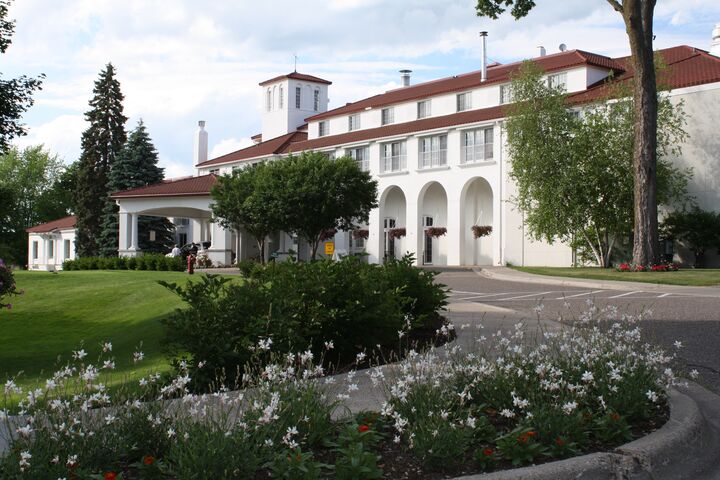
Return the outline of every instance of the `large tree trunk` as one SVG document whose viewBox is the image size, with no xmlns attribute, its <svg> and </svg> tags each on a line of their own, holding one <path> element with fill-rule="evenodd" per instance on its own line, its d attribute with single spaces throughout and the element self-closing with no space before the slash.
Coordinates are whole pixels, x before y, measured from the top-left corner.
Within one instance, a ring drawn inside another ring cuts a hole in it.
<svg viewBox="0 0 720 480">
<path fill-rule="evenodd" d="M 634 179 L 634 228 L 633 263 L 647 265 L 657 262 L 659 250 L 656 171 L 657 167 L 657 94 L 653 46 L 653 13 L 656 0 L 624 0 L 621 5 L 617 0 L 608 0 L 623 16 L 631 49 L 634 77 L 635 142 L 633 159 Z"/>
</svg>

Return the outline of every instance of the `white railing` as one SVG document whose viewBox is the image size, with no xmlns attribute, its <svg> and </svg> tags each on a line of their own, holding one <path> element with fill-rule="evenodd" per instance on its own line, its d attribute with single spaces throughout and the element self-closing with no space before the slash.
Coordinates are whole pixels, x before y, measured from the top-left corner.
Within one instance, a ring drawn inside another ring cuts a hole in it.
<svg viewBox="0 0 720 480">
<path fill-rule="evenodd" d="M 419 163 L 419 167 L 420 169 L 437 167 L 447 165 L 447 150 L 439 150 L 424 152 L 420 152 Z"/>
<path fill-rule="evenodd" d="M 406 155 L 395 155 L 397 156 L 383 157 L 382 160 L 382 173 L 404 171 L 407 169 L 406 160 Z"/>
<path fill-rule="evenodd" d="M 493 159 L 493 149 L 492 144 L 479 144 L 475 145 L 467 146 L 461 148 L 461 164 L 480 162 L 485 161 L 489 161 Z"/>
</svg>

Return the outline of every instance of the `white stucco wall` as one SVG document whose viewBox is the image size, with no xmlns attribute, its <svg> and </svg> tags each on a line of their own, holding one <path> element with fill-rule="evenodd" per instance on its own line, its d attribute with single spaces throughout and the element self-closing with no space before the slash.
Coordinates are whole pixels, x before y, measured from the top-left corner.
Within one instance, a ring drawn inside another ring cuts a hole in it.
<svg viewBox="0 0 720 480">
<path fill-rule="evenodd" d="M 28 237 L 28 269 L 32 270 L 51 271 L 62 270 L 62 263 L 66 260 L 71 260 L 75 259 L 75 229 L 67 229 L 48 233 L 30 233 Z M 34 244 L 37 244 L 37 256 L 34 255 Z M 69 253 L 66 249 L 66 242 L 69 242 Z"/>
</svg>

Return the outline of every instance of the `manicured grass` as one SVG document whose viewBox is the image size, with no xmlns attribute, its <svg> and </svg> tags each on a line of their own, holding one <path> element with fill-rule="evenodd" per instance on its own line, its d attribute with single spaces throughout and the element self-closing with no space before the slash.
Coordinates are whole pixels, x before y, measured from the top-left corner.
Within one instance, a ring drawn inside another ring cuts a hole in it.
<svg viewBox="0 0 720 480">
<path fill-rule="evenodd" d="M 84 348 L 88 355 L 85 361 L 96 365 L 102 342 L 111 341 L 117 369 L 108 385 L 121 382 L 127 376 L 134 378 L 152 371 L 169 371 L 170 366 L 162 350 L 161 342 L 164 335 L 160 319 L 183 304 L 179 298 L 157 283 L 158 280 L 184 283 L 189 275 L 179 272 L 133 271 L 73 271 L 54 273 L 15 272 L 17 287 L 26 291 L 24 295 L 11 298 L 13 309 L 0 311 L 0 383 L 22 371 L 17 383 L 28 388 L 51 376 L 57 367 L 66 364 L 73 350 Z M 141 345 L 146 359 L 135 366 L 132 361 L 132 353 Z"/>
<path fill-rule="evenodd" d="M 547 267 L 513 267 L 517 270 L 534 274 L 575 278 L 642 282 L 660 284 L 695 286 L 711 286 L 720 285 L 720 269 L 684 269 L 674 272 L 620 272 L 613 269 L 608 269 L 593 267 L 561 268 Z"/>
</svg>

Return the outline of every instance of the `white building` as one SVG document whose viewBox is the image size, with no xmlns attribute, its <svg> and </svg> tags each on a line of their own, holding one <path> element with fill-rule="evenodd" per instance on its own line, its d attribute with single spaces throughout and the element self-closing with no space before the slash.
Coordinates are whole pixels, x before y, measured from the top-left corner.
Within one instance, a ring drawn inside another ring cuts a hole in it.
<svg viewBox="0 0 720 480">
<path fill-rule="evenodd" d="M 28 270 L 54 271 L 62 269 L 62 265 L 65 260 L 73 260 L 75 256 L 76 219 L 73 215 L 26 229 L 29 235 L 28 248 Z"/>
<path fill-rule="evenodd" d="M 515 187 L 508 177 L 508 161 L 503 123 L 510 77 L 521 63 L 493 64 L 480 70 L 410 86 L 409 72 L 403 71 L 404 87 L 328 110 L 329 81 L 295 72 L 261 82 L 262 133 L 254 136 L 254 145 L 214 159 L 207 159 L 207 135 L 202 121 L 197 132 L 195 158 L 196 176 L 114 194 L 120 208 L 120 255 L 137 255 L 137 216 L 148 215 L 189 218 L 187 241 L 211 241 L 210 256 L 217 265 L 260 255 L 254 242 L 246 233 L 225 230 L 211 221 L 211 188 L 217 177 L 250 164 L 308 150 L 323 151 L 332 157 L 350 155 L 379 182 L 379 207 L 371 212 L 367 240 L 354 238 L 349 232 L 339 232 L 335 238 L 335 249 L 349 251 L 367 250 L 370 262 L 381 262 L 385 256 L 414 252 L 419 263 L 438 265 L 528 265 L 571 266 L 574 254 L 567 245 L 533 241 L 525 235 L 522 215 L 512 204 Z M 690 120 L 686 128 L 690 136 L 681 158 L 674 159 L 680 167 L 692 166 L 695 173 L 689 189 L 703 209 L 720 209 L 720 145 L 716 127 L 720 124 L 720 59 L 705 51 L 685 45 L 662 50 L 672 100 L 683 101 Z M 630 78 L 629 57 L 612 58 L 579 50 L 570 50 L 533 58 L 551 84 L 564 86 L 571 101 L 582 103 L 603 98 L 606 91 L 605 79 L 611 74 L 620 79 Z M 265 255 L 298 249 L 297 240 L 281 232 L 271 238 Z M 477 240 L 473 237 L 472 226 L 492 226 L 492 234 Z M 445 236 L 434 238 L 424 234 L 429 226 L 447 228 Z M 389 230 L 405 228 L 406 236 L 393 240 Z M 301 258 L 306 258 L 308 247 L 300 245 Z"/>
</svg>

